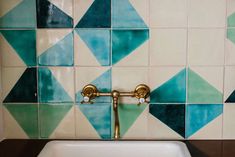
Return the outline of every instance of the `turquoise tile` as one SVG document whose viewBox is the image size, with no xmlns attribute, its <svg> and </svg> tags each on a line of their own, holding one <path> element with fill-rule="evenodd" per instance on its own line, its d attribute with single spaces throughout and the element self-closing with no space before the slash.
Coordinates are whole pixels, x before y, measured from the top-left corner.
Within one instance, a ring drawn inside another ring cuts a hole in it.
<svg viewBox="0 0 235 157">
<path fill-rule="evenodd" d="M 41 54 L 38 58 L 38 64 L 41 66 L 73 66 L 74 64 L 74 56 L 73 39 L 73 33 L 69 33 L 69 34 L 65 36 L 62 40 L 59 41 L 54 45 Z"/>
<path fill-rule="evenodd" d="M 102 139 L 110 139 L 111 137 L 111 103 L 95 103 L 93 104 L 78 104 L 79 109 L 80 109 L 95 129 Z"/>
<path fill-rule="evenodd" d="M 57 81 L 57 80 L 49 68 L 39 68 L 39 74 L 38 72 L 39 81 L 38 86 L 39 84 L 39 102 L 46 103 L 51 102 L 55 103 L 56 102 L 73 102 L 72 98 L 69 95 L 66 91 L 61 83 Z M 66 76 L 66 74 L 65 72 L 63 76 L 60 77 L 72 77 L 70 76 Z"/>
<path fill-rule="evenodd" d="M 186 108 L 186 136 L 187 138 L 194 134 L 195 133 L 200 129 L 212 121 L 217 117 L 223 113 L 223 104 L 188 104 Z"/>
<path fill-rule="evenodd" d="M 111 47 L 111 34 L 109 29 L 76 29 L 76 31 L 77 33 L 86 44 L 90 50 L 91 52 L 100 64 L 102 66 L 108 66 L 110 65 Z"/>
<path fill-rule="evenodd" d="M 36 66 L 36 31 L 34 30 L 0 30 L 1 33 L 6 40 L 9 44 L 15 51 L 19 57 L 24 62 L 26 66 Z"/>
<path fill-rule="evenodd" d="M 185 103 L 186 101 L 186 69 L 184 69 L 182 70 L 170 79 L 164 83 L 159 87 L 155 89 L 151 92 L 150 97 L 151 103 Z"/>
<path fill-rule="evenodd" d="M 36 4 L 35 0 L 24 0 L 14 7 L 4 15 L 0 18 L 0 28 L 35 28 L 36 26 Z M 6 0 L 5 3 L 8 3 Z"/>
<path fill-rule="evenodd" d="M 132 52 L 136 49 L 146 41 L 148 40 L 149 36 L 149 30 L 145 29 L 141 30 L 113 30 L 112 33 L 112 64 L 114 65 Z"/>
<path fill-rule="evenodd" d="M 147 26 L 141 17 L 137 12 L 134 7 L 133 7 L 129 1 L 130 0 L 112 0 L 112 27 L 115 28 L 148 28 Z M 144 0 L 143 3 L 145 2 Z"/>
</svg>

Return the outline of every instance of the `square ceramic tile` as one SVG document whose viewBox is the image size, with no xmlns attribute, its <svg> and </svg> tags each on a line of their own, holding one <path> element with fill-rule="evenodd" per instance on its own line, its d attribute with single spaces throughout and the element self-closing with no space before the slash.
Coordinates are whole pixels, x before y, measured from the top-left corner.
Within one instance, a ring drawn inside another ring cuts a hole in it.
<svg viewBox="0 0 235 157">
<path fill-rule="evenodd" d="M 124 30 L 112 30 L 112 65 L 119 66 L 147 66 L 148 64 L 148 48 L 149 46 L 147 40 L 148 42 L 149 36 L 149 31 L 148 29 L 144 29 L 126 30 L 122 29 Z"/>
<path fill-rule="evenodd" d="M 76 137 L 80 139 L 107 139 L 107 140 L 111 138 L 111 103 L 95 103 L 93 104 L 80 104 L 76 105 Z"/>
<path fill-rule="evenodd" d="M 74 0 L 74 27 L 79 28 L 110 28 L 111 26 L 111 0 L 84 0 Z"/>
<path fill-rule="evenodd" d="M 111 5 L 112 13 L 112 28 L 147 28 L 148 22 L 149 0 L 129 0 L 131 1 L 123 0 L 112 0 L 112 7 Z"/>
<path fill-rule="evenodd" d="M 169 0 L 150 0 L 150 27 L 186 27 L 187 25 L 187 0 L 173 0 L 175 1 Z"/>
<path fill-rule="evenodd" d="M 230 27 L 235 27 L 235 1 L 233 0 L 227 0 L 227 26 Z"/>
<path fill-rule="evenodd" d="M 208 1 L 200 0 L 189 0 L 189 5 L 188 22 L 188 26 L 191 27 L 223 27 L 225 26 L 226 6 L 226 1 L 224 0 L 206 0 Z"/>
<path fill-rule="evenodd" d="M 72 28 L 73 26 L 73 0 L 37 0 L 37 27 L 40 28 Z"/>
<path fill-rule="evenodd" d="M 114 67 L 112 70 L 112 88 L 113 90 L 117 90 L 121 92 L 130 92 L 135 90 L 136 86 L 140 84 L 144 84 L 148 85 L 148 68 L 142 67 Z M 126 97 L 122 97 L 119 102 L 122 103 L 126 103 L 137 104 L 138 102 L 139 101 L 135 98 Z"/>
<path fill-rule="evenodd" d="M 224 102 L 229 103 L 235 103 L 235 80 L 234 82 L 235 78 L 235 66 L 226 66 L 225 69 L 225 75 L 224 90 Z"/>
<path fill-rule="evenodd" d="M 235 65 L 235 28 L 228 28 L 227 31 L 227 38 L 225 40 L 226 47 L 225 52 L 225 64 L 228 65 Z"/>
<path fill-rule="evenodd" d="M 59 102 L 61 103 L 66 102 L 73 102 L 74 100 L 74 72 L 73 68 L 61 67 L 42 67 L 44 68 L 39 68 L 38 77 L 38 84 L 39 98 L 39 102 L 43 103 L 54 102 L 52 103 Z"/>
<path fill-rule="evenodd" d="M 38 102 L 37 89 L 37 70 L 36 68 L 16 67 L 12 67 L 10 68 L 2 68 L 2 94 L 3 102 L 6 103 L 34 103 Z"/>
<path fill-rule="evenodd" d="M 0 28 L 35 28 L 36 26 L 36 0 L 13 0 L 9 1 L 1 0 L 0 3 Z"/>
<path fill-rule="evenodd" d="M 162 65 L 185 65 L 186 63 L 186 58 L 187 38 L 187 30 L 185 29 L 151 29 L 150 34 L 150 64 L 151 66 Z"/>
<path fill-rule="evenodd" d="M 81 94 L 82 90 L 86 85 L 91 84 L 95 85 L 100 92 L 110 92 L 111 90 L 111 69 L 108 67 L 76 67 L 76 102 L 79 103 L 83 101 L 83 97 Z M 111 97 L 96 97 L 92 102 L 102 103 L 107 102 L 111 102 Z"/>
<path fill-rule="evenodd" d="M 1 59 L 3 67 L 4 66 L 35 66 L 36 64 L 36 31 L 34 30 L 0 30 L 0 47 L 2 55 L 2 59 Z"/>
<path fill-rule="evenodd" d="M 235 139 L 235 123 L 234 119 L 235 111 L 235 103 L 231 103 L 229 104 L 224 104 L 224 108 L 223 121 L 223 138 L 226 139 Z"/>
<path fill-rule="evenodd" d="M 67 138 L 65 139 L 71 138 L 75 138 L 75 120 L 74 109 L 73 104 L 67 103 L 55 103 L 53 104 L 39 104 L 39 110 L 40 130 L 40 137 L 43 138 L 54 138 L 52 139 L 59 138 Z"/>
<path fill-rule="evenodd" d="M 149 109 L 148 126 L 148 130 L 149 138 L 154 139 L 183 139 L 185 136 L 185 104 L 150 104 Z"/>
<path fill-rule="evenodd" d="M 147 120 L 148 115 L 149 107 L 148 109 L 148 104 L 142 104 L 138 106 L 139 105 L 134 104 L 130 104 L 120 103 L 118 107 L 120 128 L 120 135 L 121 139 L 146 139 L 147 137 L 147 126 L 148 118 Z M 115 123 L 114 118 L 114 111 L 112 114 L 113 118 L 113 122 L 112 125 L 113 127 Z"/>
<path fill-rule="evenodd" d="M 72 29 L 38 29 L 37 32 L 37 48 L 38 64 L 41 66 L 71 66 L 74 64 L 73 35 Z"/>
<path fill-rule="evenodd" d="M 4 111 L 3 109 L 4 115 L 4 124 L 5 134 L 5 138 L 15 138 L 20 139 L 18 138 L 29 139 L 27 138 L 37 139 L 39 135 L 38 124 L 38 105 L 36 104 L 4 104 Z"/>
<path fill-rule="evenodd" d="M 223 65 L 224 63 L 224 29 L 189 29 L 188 40 L 188 61 L 189 65 Z"/>
<path fill-rule="evenodd" d="M 186 69 L 183 67 L 151 67 L 150 69 L 150 73 L 149 75 L 151 92 L 150 97 L 151 103 L 185 103 L 186 101 Z"/>
<path fill-rule="evenodd" d="M 75 29 L 74 34 L 74 51 L 75 57 L 74 55 L 75 61 L 75 65 L 80 66 L 109 66 L 111 61 L 110 62 L 111 54 L 111 34 L 110 29 Z"/>
<path fill-rule="evenodd" d="M 223 104 L 188 104 L 186 107 L 186 138 L 191 139 L 222 139 L 222 126 L 223 108 Z"/>
<path fill-rule="evenodd" d="M 213 67 L 209 66 L 211 67 L 190 67 L 188 71 L 188 90 L 187 88 L 188 96 L 188 103 L 211 104 L 212 103 L 221 104 L 223 101 L 223 66 L 219 67 Z"/>
</svg>

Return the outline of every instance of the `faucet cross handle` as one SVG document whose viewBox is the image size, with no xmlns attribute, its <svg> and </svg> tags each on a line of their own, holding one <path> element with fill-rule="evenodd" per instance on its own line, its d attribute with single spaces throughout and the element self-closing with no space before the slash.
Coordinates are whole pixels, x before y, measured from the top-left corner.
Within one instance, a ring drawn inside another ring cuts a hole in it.
<svg viewBox="0 0 235 157">
<path fill-rule="evenodd" d="M 86 86 L 85 86 L 82 91 L 81 93 L 83 97 L 83 101 L 80 103 L 86 103 L 91 104 L 94 102 L 90 101 L 99 95 L 96 93 L 99 93 L 97 88 L 95 88 L 97 87 L 91 84 L 90 84 Z"/>
<path fill-rule="evenodd" d="M 150 102 L 146 100 L 147 98 L 148 96 L 149 98 L 150 93 L 150 89 L 147 85 L 143 84 L 138 85 L 135 89 L 134 94 L 134 95 L 139 101 L 138 106 L 144 103 L 148 103 Z"/>
</svg>

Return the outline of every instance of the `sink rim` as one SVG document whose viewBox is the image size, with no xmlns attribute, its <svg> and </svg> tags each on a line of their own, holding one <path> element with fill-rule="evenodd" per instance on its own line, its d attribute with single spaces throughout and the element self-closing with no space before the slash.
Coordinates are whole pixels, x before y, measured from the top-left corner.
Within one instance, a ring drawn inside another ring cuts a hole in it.
<svg viewBox="0 0 235 157">
<path fill-rule="evenodd" d="M 105 144 L 109 143 L 110 144 L 122 144 L 120 143 L 127 144 L 155 144 L 153 143 L 160 144 L 170 144 L 177 145 L 180 149 L 184 153 L 185 157 L 191 157 L 191 155 L 187 146 L 184 142 L 180 141 L 175 141 L 165 140 L 167 141 L 161 140 L 157 141 L 151 140 L 147 141 L 149 140 L 55 140 L 51 141 L 46 144 L 38 155 L 38 157 L 43 157 L 43 153 L 44 154 L 49 150 L 55 148 L 55 146 L 64 145 L 64 144 L 71 145 L 69 144 L 76 145 L 74 144 L 78 145 L 80 144 L 84 146 L 84 145 L 95 144 L 99 143 L 99 144 L 103 143 Z"/>
</svg>

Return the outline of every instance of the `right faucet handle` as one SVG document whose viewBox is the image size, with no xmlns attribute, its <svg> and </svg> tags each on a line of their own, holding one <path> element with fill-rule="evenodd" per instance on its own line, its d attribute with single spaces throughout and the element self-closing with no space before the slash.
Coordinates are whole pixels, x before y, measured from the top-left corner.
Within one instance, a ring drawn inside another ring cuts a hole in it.
<svg viewBox="0 0 235 157">
<path fill-rule="evenodd" d="M 138 105 L 145 103 L 149 103 L 146 99 L 149 97 L 150 93 L 150 89 L 147 85 L 143 84 L 138 85 L 135 89 L 134 94 L 134 96 L 139 100 L 139 104 Z"/>
</svg>

